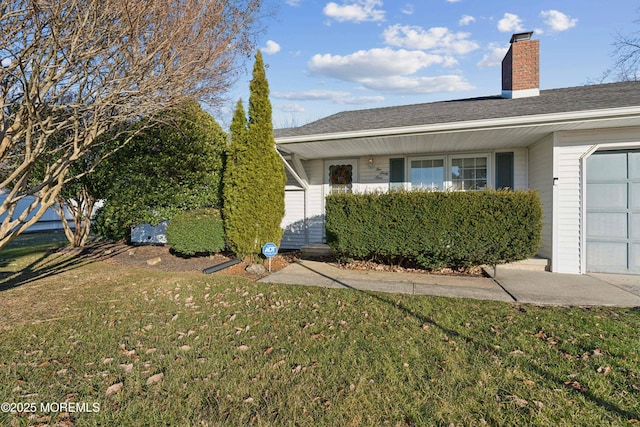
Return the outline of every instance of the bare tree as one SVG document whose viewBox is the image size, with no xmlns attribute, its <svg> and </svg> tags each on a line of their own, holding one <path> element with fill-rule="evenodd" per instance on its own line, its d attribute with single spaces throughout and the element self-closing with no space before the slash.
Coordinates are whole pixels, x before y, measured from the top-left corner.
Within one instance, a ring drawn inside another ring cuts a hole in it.
<svg viewBox="0 0 640 427">
<path fill-rule="evenodd" d="M 631 34 L 616 33 L 612 44 L 613 50 L 611 55 L 614 60 L 612 67 L 606 70 L 596 81 L 600 83 L 607 81 L 636 81 L 640 79 L 640 29 L 630 33 Z M 640 25 L 640 18 L 634 22 Z"/>
<path fill-rule="evenodd" d="M 191 96 L 213 106 L 219 105 L 226 91 L 234 81 L 244 61 L 254 49 L 255 35 L 264 12 L 262 0 L 0 0 L 0 115 L 0 190 L 5 198 L 0 207 L 0 248 L 37 221 L 55 201 L 64 184 L 76 177 L 69 167 L 102 140 L 98 138 L 119 124 L 138 121 L 142 117 L 150 118 Z M 18 201 L 33 195 L 34 201 L 22 212 L 16 212 Z M 42 180 L 34 181 L 31 176 L 35 166 L 44 167 Z"/>
</svg>

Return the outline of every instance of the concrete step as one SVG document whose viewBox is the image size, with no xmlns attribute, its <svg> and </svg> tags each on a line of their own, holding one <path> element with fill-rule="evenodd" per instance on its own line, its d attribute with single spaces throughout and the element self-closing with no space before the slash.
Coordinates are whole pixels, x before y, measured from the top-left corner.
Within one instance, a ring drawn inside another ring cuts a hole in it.
<svg viewBox="0 0 640 427">
<path fill-rule="evenodd" d="M 302 259 L 313 259 L 324 258 L 333 256 L 332 249 L 327 244 L 321 243 L 312 243 L 302 247 L 300 250 Z"/>
<path fill-rule="evenodd" d="M 538 257 L 534 257 L 528 259 L 511 263 L 496 266 L 499 269 L 505 269 L 503 268 L 512 269 L 526 270 L 539 271 L 549 271 L 549 260 L 545 258 Z"/>
</svg>

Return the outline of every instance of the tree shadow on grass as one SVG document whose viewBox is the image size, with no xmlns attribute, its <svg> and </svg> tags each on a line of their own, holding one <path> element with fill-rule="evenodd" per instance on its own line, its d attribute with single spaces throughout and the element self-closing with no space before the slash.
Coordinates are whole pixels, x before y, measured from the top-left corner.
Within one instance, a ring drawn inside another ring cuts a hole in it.
<svg viewBox="0 0 640 427">
<path fill-rule="evenodd" d="M 120 245 L 114 244 L 96 243 L 83 248 L 55 248 L 48 250 L 42 251 L 38 257 L 32 261 L 22 269 L 16 272 L 8 271 L 0 271 L 0 292 L 15 288 L 35 281 L 46 277 L 50 277 L 88 265 L 92 263 L 114 257 L 126 249 Z M 8 260 L 3 260 L 1 267 L 5 267 L 15 260 L 10 259 Z"/>
<path fill-rule="evenodd" d="M 425 324 L 438 329 L 448 336 L 459 340 L 463 340 L 468 344 L 472 345 L 476 350 L 497 356 L 502 359 L 508 356 L 507 352 L 493 345 L 467 333 L 452 329 L 442 325 L 430 317 L 420 313 L 407 307 L 395 299 L 388 298 L 377 292 L 368 291 L 355 288 L 337 278 L 329 276 L 306 265 L 302 266 L 314 273 L 331 280 L 344 287 L 364 294 L 403 312 L 403 313 L 416 319 L 423 325 Z M 522 367 L 552 383 L 558 385 L 558 388 L 570 388 L 587 400 L 592 402 L 605 410 L 625 419 L 630 420 L 638 419 L 640 414 L 626 410 L 602 397 L 585 388 L 573 387 L 567 384 L 566 379 L 559 376 L 542 367 L 530 362 L 522 365 Z M 633 310 L 640 310 L 640 308 L 634 308 Z"/>
</svg>

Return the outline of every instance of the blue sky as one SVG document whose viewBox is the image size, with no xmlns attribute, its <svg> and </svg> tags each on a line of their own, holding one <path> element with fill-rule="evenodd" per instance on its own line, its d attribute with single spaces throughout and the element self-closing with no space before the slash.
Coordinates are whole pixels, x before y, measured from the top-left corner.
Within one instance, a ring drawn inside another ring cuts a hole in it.
<svg viewBox="0 0 640 427">
<path fill-rule="evenodd" d="M 266 21 L 267 29 L 259 41 L 267 68 L 275 128 L 298 126 L 344 110 L 361 109 L 499 94 L 501 89 L 500 62 L 509 45 L 510 35 L 515 32 L 534 31 L 533 37 L 540 40 L 541 56 L 541 89 L 575 86 L 595 82 L 612 63 L 612 44 L 616 33 L 630 34 L 639 29 L 640 3 L 628 0 L 589 1 L 581 0 L 417 0 L 413 1 L 367 0 L 279 0 L 274 17 Z M 246 105 L 252 63 L 247 63 L 247 75 L 242 76 L 231 94 L 230 108 L 235 108 L 235 100 L 242 97 Z M 231 111 L 217 113 L 223 125 L 227 126 Z"/>
</svg>

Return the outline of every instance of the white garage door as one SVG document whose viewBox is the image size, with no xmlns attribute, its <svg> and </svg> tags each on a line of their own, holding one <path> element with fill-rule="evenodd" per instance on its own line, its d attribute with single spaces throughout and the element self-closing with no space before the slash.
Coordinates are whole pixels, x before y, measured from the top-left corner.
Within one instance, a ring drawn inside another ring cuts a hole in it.
<svg viewBox="0 0 640 427">
<path fill-rule="evenodd" d="M 632 151 L 598 152 L 590 156 L 587 162 L 587 196 L 586 241 L 586 271 L 634 274 L 640 274 L 640 150 Z"/>
</svg>

